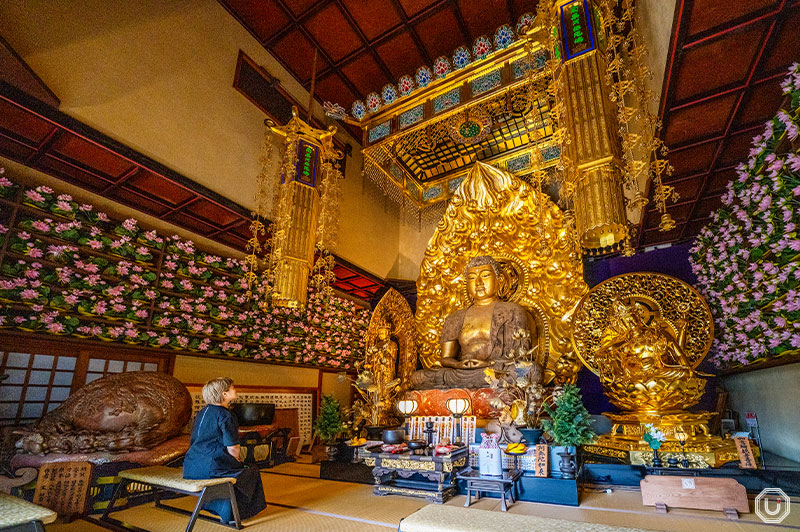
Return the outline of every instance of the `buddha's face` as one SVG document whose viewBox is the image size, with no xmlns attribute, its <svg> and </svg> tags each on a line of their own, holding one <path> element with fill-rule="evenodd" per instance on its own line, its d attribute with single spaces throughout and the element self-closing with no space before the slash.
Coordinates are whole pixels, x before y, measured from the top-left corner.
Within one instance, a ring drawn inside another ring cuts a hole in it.
<svg viewBox="0 0 800 532">
<path fill-rule="evenodd" d="M 495 298 L 497 291 L 497 279 L 492 266 L 488 265 L 477 266 L 472 268 L 467 271 L 467 289 L 470 296 L 476 301 L 486 300 Z"/>
<path fill-rule="evenodd" d="M 386 340 L 389 336 L 389 330 L 386 328 L 379 328 L 378 331 L 378 338 L 381 340 Z"/>
</svg>

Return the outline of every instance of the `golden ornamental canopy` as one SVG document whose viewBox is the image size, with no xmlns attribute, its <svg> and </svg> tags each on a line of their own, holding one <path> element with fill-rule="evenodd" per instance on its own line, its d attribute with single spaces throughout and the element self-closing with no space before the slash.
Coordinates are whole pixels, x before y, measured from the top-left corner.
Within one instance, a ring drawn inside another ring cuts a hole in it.
<svg viewBox="0 0 800 532">
<path fill-rule="evenodd" d="M 545 369 L 547 378 L 562 381 L 572 379 L 580 368 L 580 362 L 572 350 L 569 324 L 562 319 L 578 302 L 588 288 L 583 280 L 582 265 L 573 230 L 565 221 L 563 212 L 544 194 L 533 189 L 514 175 L 478 161 L 456 191 L 426 250 L 417 282 L 418 295 L 416 321 L 421 362 L 427 368 L 435 365 L 441 356 L 439 339 L 445 317 L 454 311 L 470 304 L 464 282 L 463 269 L 472 257 L 489 254 L 502 265 L 499 294 L 502 299 L 519 303 L 528 309 L 542 334 L 539 344 L 539 361 Z"/>
</svg>

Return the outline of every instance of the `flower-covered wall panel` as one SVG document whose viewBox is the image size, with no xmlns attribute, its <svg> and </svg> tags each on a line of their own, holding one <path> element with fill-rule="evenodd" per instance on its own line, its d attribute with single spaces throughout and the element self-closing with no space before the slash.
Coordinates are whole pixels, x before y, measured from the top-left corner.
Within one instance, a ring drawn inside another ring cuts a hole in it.
<svg viewBox="0 0 800 532">
<path fill-rule="evenodd" d="M 86 204 L 79 204 L 66 194 L 60 194 L 46 186 L 22 187 L 0 174 L 0 327 L 158 348 L 165 348 L 249 359 L 348 369 L 363 355 L 363 339 L 370 313 L 348 300 L 336 297 L 326 306 L 314 292 L 309 294 L 307 310 L 275 308 L 266 311 L 247 299 L 242 277 L 247 267 L 242 260 L 202 252 L 191 241 L 141 228 L 135 218 L 117 222 Z"/>
<path fill-rule="evenodd" d="M 788 109 L 779 111 L 774 119 L 767 123 L 764 133 L 754 138 L 748 161 L 737 168 L 738 178 L 730 183 L 722 199 L 723 206 L 714 214 L 712 222 L 701 231 L 692 250 L 692 268 L 698 279 L 698 287 L 710 304 L 715 317 L 716 338 L 709 358 L 722 370 L 782 357 L 797 357 L 800 353 L 800 239 L 797 232 L 800 221 L 800 157 L 798 153 L 798 115 L 800 111 L 800 67 L 795 63 L 783 85 L 784 93 L 790 97 Z"/>
</svg>

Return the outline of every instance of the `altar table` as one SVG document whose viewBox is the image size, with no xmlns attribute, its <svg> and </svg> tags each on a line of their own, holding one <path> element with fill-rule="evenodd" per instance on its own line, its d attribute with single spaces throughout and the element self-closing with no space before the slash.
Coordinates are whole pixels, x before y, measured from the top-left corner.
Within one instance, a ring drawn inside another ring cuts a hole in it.
<svg viewBox="0 0 800 532">
<path fill-rule="evenodd" d="M 380 496 L 393 494 L 424 498 L 430 502 L 441 504 L 457 493 L 456 474 L 468 465 L 468 450 L 466 446 L 453 450 L 450 454 L 439 456 L 417 455 L 410 451 L 396 454 L 380 452 L 380 448 L 375 446 L 376 452 L 370 452 L 369 448 L 363 454 L 365 464 L 372 467 L 372 473 L 375 481 L 373 493 Z"/>
</svg>

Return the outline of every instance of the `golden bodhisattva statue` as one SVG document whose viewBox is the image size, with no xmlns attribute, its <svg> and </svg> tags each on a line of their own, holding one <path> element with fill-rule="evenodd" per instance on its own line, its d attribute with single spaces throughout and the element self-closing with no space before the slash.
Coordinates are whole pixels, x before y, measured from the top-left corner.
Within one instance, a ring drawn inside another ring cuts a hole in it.
<svg viewBox="0 0 800 532">
<path fill-rule="evenodd" d="M 648 272 L 638 272 L 620 275 L 604 281 L 593 288 L 583 297 L 573 316 L 573 343 L 585 366 L 597 375 L 609 400 L 624 412 L 604 414 L 612 421 L 612 432 L 599 437 L 595 443 L 584 447 L 584 452 L 638 464 L 651 464 L 653 454 L 644 438 L 648 426 L 655 426 L 666 438 L 659 450 L 663 459 L 674 458 L 682 460 L 684 450 L 692 467 L 718 466 L 739 459 L 732 441 L 711 435 L 708 424 L 714 412 L 689 412 L 685 409 L 698 403 L 705 391 L 707 374 L 697 371 L 713 340 L 713 319 L 705 300 L 693 287 L 671 276 Z"/>
<path fill-rule="evenodd" d="M 533 323 L 524 307 L 516 303 L 503 301 L 498 298 L 498 286 L 499 266 L 495 260 L 488 256 L 480 256 L 470 260 L 465 269 L 467 291 L 474 302 L 469 307 L 457 310 L 446 318 L 441 335 L 442 355 L 439 366 L 417 371 L 412 376 L 412 387 L 416 389 L 443 388 L 481 388 L 486 386 L 484 368 L 502 369 L 506 356 L 511 350 L 531 348 L 532 340 L 537 338 Z M 529 331 L 530 335 L 513 335 L 519 329 Z"/>
<path fill-rule="evenodd" d="M 378 329 L 378 339 L 372 348 L 375 353 L 375 357 L 372 362 L 372 370 L 375 376 L 375 380 L 384 384 L 387 383 L 395 378 L 395 362 L 397 358 L 398 350 L 398 346 L 392 339 L 390 335 L 390 327 L 383 326 Z"/>
</svg>

